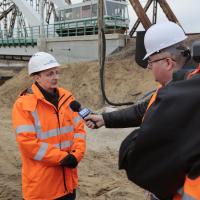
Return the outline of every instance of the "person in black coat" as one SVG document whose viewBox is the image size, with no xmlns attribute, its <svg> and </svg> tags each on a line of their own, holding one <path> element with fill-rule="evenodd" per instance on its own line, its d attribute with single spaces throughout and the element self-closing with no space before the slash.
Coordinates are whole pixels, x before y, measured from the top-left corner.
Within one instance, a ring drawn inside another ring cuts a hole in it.
<svg viewBox="0 0 200 200">
<path fill-rule="evenodd" d="M 94 121 L 98 127 L 117 128 L 136 127 L 141 126 L 124 140 L 120 149 L 119 166 L 120 169 L 125 169 L 128 177 L 131 181 L 155 194 L 160 199 L 172 199 L 174 194 L 179 190 L 184 183 L 185 175 L 196 170 L 191 170 L 189 160 L 195 158 L 193 157 L 199 154 L 195 151 L 188 153 L 193 147 L 197 148 L 194 140 L 188 142 L 188 146 L 183 143 L 188 141 L 188 132 L 190 127 L 193 130 L 192 126 L 196 127 L 196 118 L 198 113 L 192 118 L 194 123 L 187 124 L 188 117 L 192 115 L 192 105 L 196 105 L 200 99 L 197 92 L 195 102 L 190 100 L 191 96 L 198 88 L 197 84 L 200 78 L 185 81 L 188 71 L 182 70 L 187 61 L 191 58 L 187 47 L 183 43 L 186 37 L 182 29 L 176 24 L 172 22 L 165 22 L 167 23 L 156 24 L 150 27 L 145 35 L 145 46 L 147 53 L 145 58 L 148 58 L 148 68 L 151 69 L 156 81 L 160 83 L 161 87 L 156 93 L 156 97 L 149 108 L 147 109 L 150 99 L 149 97 L 144 101 L 136 105 L 121 110 L 108 113 L 104 113 L 101 115 L 90 115 L 85 118 L 86 124 L 89 128 L 95 128 Z M 183 158 L 179 158 L 180 153 L 184 153 L 188 155 Z M 173 38 L 167 33 L 173 32 Z M 193 132 L 194 136 L 197 133 L 195 128 Z M 159 47 L 156 47 L 156 42 Z M 195 165 L 198 166 L 197 161 Z"/>
</svg>

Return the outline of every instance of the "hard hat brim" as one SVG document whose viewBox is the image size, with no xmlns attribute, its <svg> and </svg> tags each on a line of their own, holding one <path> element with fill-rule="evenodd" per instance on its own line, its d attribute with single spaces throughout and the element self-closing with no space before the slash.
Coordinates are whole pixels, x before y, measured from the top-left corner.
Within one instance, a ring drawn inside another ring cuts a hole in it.
<svg viewBox="0 0 200 200">
<path fill-rule="evenodd" d="M 42 69 L 41 70 L 37 70 L 37 69 L 30 72 L 29 75 L 34 74 L 32 73 L 44 71 L 48 69 L 55 68 L 53 67 L 58 67 L 61 65 L 57 62 L 53 62 L 55 63 L 51 63 L 47 65 Z"/>
</svg>

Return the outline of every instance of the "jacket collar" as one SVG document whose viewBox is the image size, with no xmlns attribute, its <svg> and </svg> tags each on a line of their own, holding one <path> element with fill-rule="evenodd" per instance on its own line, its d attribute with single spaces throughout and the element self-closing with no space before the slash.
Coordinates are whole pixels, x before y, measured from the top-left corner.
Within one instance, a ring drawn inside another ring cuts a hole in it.
<svg viewBox="0 0 200 200">
<path fill-rule="evenodd" d="M 59 104 L 58 106 L 62 104 L 64 102 L 69 99 L 71 99 L 71 101 L 75 99 L 73 98 L 71 93 L 68 91 L 62 88 L 59 87 L 57 88 L 58 92 L 59 100 Z M 35 94 L 36 99 L 45 100 L 45 98 L 41 91 L 40 90 L 34 82 L 32 85 L 32 89 L 34 96 Z"/>
<path fill-rule="evenodd" d="M 35 81 L 35 85 L 39 88 L 40 91 L 43 95 L 46 100 L 52 104 L 57 108 L 58 106 L 58 101 L 59 97 L 58 90 L 56 89 L 54 89 L 54 93 L 52 93 L 54 94 L 50 93 L 44 89 L 36 82 Z"/>
<path fill-rule="evenodd" d="M 45 99 L 44 95 L 42 93 L 38 87 L 37 87 L 35 83 L 33 83 L 31 88 L 32 88 L 33 93 L 36 97 L 38 99 Z"/>
</svg>

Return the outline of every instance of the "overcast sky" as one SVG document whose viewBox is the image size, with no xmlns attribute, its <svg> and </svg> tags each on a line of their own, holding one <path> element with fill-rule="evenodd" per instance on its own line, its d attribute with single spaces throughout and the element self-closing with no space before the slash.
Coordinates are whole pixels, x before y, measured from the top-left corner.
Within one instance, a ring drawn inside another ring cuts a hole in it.
<svg viewBox="0 0 200 200">
<path fill-rule="evenodd" d="M 170 6 L 172 10 L 178 19 L 186 33 L 200 33 L 200 0 L 167 0 L 167 2 Z M 135 13 L 131 5 L 129 5 L 130 28 L 131 29 L 135 22 L 137 18 Z M 158 21 L 167 20 L 164 14 L 163 13 L 162 8 L 161 10 L 158 3 L 158 12 L 157 17 L 158 15 Z M 148 11 L 148 14 L 151 21 L 152 19 L 152 6 L 151 6 Z M 140 0 L 140 1 L 144 8 L 145 3 L 146 5 L 147 0 Z M 140 27 L 139 25 L 138 30 L 142 30 L 143 29 L 141 25 Z"/>
</svg>

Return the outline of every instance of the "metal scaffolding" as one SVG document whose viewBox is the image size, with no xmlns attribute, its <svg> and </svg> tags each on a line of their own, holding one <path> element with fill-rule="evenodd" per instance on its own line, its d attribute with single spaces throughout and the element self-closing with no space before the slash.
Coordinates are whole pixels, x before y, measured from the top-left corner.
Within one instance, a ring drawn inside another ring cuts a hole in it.
<svg viewBox="0 0 200 200">
<path fill-rule="evenodd" d="M 18 5 L 14 3 L 16 1 L 8 0 L 0 0 L 0 27 L 1 27 L 0 31 L 0 35 L 4 34 L 8 37 L 12 37 L 13 31 L 13 29 L 17 29 L 20 35 L 21 34 L 27 34 L 26 27 L 30 26 L 29 22 L 25 16 L 22 9 Z M 44 0 L 44 19 L 46 23 L 47 24 L 52 23 L 57 16 L 56 13 L 54 3 L 53 3 L 49 0 Z M 24 2 L 29 6 L 31 7 L 33 11 L 39 14 L 40 12 L 40 8 L 39 3 L 40 5 L 40 0 L 22 0 L 17 2 Z"/>
</svg>

